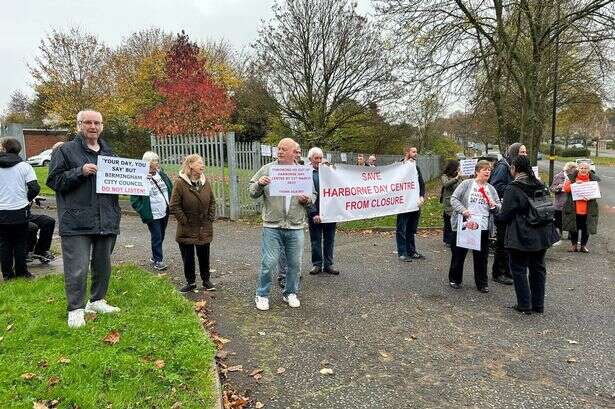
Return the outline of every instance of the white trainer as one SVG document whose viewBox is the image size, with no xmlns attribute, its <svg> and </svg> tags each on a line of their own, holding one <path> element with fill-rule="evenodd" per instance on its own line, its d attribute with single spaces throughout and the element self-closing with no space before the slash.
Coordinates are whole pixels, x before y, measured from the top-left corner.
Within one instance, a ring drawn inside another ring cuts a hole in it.
<svg viewBox="0 0 615 409">
<path fill-rule="evenodd" d="M 269 310 L 269 299 L 266 297 L 256 296 L 255 298 L 256 308 L 259 310 L 264 311 Z"/>
<path fill-rule="evenodd" d="M 68 312 L 68 327 L 71 328 L 79 328 L 85 326 L 86 322 L 85 321 L 85 312 L 83 308 L 74 310 Z"/>
<path fill-rule="evenodd" d="M 85 312 L 90 313 L 99 313 L 103 314 L 110 313 L 116 313 L 120 311 L 120 308 L 110 305 L 103 298 L 102 300 L 98 300 L 94 302 L 90 302 L 88 301 L 85 308 Z"/>
<path fill-rule="evenodd" d="M 290 294 L 287 296 L 283 297 L 283 301 L 287 303 L 292 308 L 296 308 L 300 307 L 300 302 L 296 294 Z"/>
</svg>

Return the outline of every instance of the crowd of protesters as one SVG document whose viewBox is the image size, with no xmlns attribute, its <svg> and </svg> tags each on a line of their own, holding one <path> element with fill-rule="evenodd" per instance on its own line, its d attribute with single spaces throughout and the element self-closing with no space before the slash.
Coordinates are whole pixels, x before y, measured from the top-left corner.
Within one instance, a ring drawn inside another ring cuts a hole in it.
<svg viewBox="0 0 615 409">
<path fill-rule="evenodd" d="M 494 166 L 487 160 L 478 160 L 473 177 L 462 178 L 458 160 L 449 160 L 443 172 L 440 200 L 443 206 L 443 241 L 452 250 L 448 279 L 453 290 L 462 288 L 464 261 L 469 250 L 458 243 L 459 229 L 480 230 L 480 246 L 473 251 L 474 279 L 477 291 L 489 293 L 488 278 L 489 241 L 494 238 L 496 243 L 492 272 L 493 282 L 514 286 L 517 302 L 512 308 L 524 314 L 543 313 L 546 278 L 545 255 L 548 248 L 558 243 L 562 232 L 569 232 L 570 252 L 588 253 L 589 235 L 597 233 L 598 207 L 595 199 L 572 199 L 572 184 L 600 180 L 586 163 L 567 163 L 548 189 L 534 174 L 524 145 L 515 142 Z M 61 238 L 69 327 L 84 327 L 86 312 L 115 313 L 120 310 L 105 301 L 111 275 L 111 257 L 119 231 L 121 214 L 117 195 L 96 193 L 97 160 L 99 155 L 115 156 L 110 146 L 101 138 L 103 119 L 98 111 L 84 110 L 77 115 L 78 134 L 70 141 L 54 147 L 46 183 L 56 194 L 59 234 Z M 299 293 L 305 226 L 309 231 L 311 254 L 310 275 L 341 273 L 334 266 L 336 223 L 322 222 L 319 195 L 319 170 L 324 162 L 322 149 L 310 148 L 307 159 L 312 170 L 313 192 L 304 196 L 271 196 L 269 189 L 272 165 L 303 165 L 300 146 L 289 137 L 279 141 L 277 159 L 261 167 L 250 180 L 249 191 L 252 198 L 261 200 L 262 223 L 261 256 L 256 287 L 255 303 L 258 310 L 268 310 L 272 275 L 277 270 L 284 301 L 292 308 L 300 307 Z M 131 196 L 130 202 L 150 232 L 151 264 L 154 270 L 165 270 L 168 266 L 164 259 L 163 244 L 170 215 L 177 221 L 176 238 L 181 255 L 186 283 L 180 290 L 186 292 L 196 289 L 197 262 L 203 289 L 211 291 L 216 288 L 210 279 L 210 253 L 215 215 L 215 201 L 212 187 L 204 172 L 204 159 L 196 154 L 187 155 L 174 182 L 162 169 L 157 153 L 148 151 L 141 158 L 150 166 L 147 178 L 151 185 L 147 196 Z M 0 265 L 5 280 L 32 276 L 27 267 L 28 260 L 35 258 L 48 263 L 54 259 L 50 247 L 56 220 L 46 215 L 31 215 L 31 204 L 40 191 L 34 169 L 20 158 L 21 145 L 15 138 L 1 138 L 0 143 Z M 403 163 L 416 166 L 419 192 L 418 210 L 397 214 L 396 235 L 397 257 L 404 262 L 424 260 L 415 242 L 422 206 L 426 198 L 425 183 L 417 163 L 418 149 L 409 146 L 404 152 Z M 358 155 L 357 166 L 376 166 L 376 156 Z M 92 276 L 89 298 L 87 294 L 88 271 Z M 548 202 L 548 190 L 555 195 L 553 203 Z"/>
</svg>

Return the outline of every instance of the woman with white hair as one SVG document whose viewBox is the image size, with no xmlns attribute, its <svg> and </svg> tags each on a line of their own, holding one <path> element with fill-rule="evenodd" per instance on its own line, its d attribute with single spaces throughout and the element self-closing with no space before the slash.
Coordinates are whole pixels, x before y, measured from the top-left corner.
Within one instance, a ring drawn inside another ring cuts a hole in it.
<svg viewBox="0 0 615 409">
<path fill-rule="evenodd" d="M 550 190 L 555 196 L 553 205 L 555 210 L 554 213 L 555 225 L 561 237 L 562 233 L 562 216 L 563 208 L 567 197 L 567 193 L 563 189 L 565 181 L 570 177 L 567 176 L 573 174 L 577 168 L 576 162 L 567 162 L 564 166 L 563 170 L 556 174 L 550 187 Z M 558 241 L 553 245 L 559 245 L 562 241 Z"/>
<path fill-rule="evenodd" d="M 159 270 L 165 270 L 168 266 L 164 263 L 162 246 L 164 239 L 169 216 L 169 200 L 173 186 L 171 180 L 161 169 L 159 156 L 154 152 L 148 151 L 144 153 L 142 160 L 146 161 L 149 165 L 148 181 L 151 183 L 149 196 L 130 196 L 131 205 L 137 212 L 150 231 L 152 256 L 150 260 L 154 269 Z"/>
<path fill-rule="evenodd" d="M 314 188 L 317 194 L 314 203 L 309 207 L 308 214 L 308 221 L 311 245 L 311 254 L 312 268 L 310 272 L 311 275 L 316 275 L 322 272 L 333 275 L 338 275 L 339 271 L 333 268 L 333 264 L 334 244 L 336 228 L 336 223 L 323 223 L 320 217 L 319 188 L 319 168 L 323 160 L 323 151 L 317 147 L 312 147 L 308 153 L 308 158 L 313 168 L 313 176 Z"/>
</svg>

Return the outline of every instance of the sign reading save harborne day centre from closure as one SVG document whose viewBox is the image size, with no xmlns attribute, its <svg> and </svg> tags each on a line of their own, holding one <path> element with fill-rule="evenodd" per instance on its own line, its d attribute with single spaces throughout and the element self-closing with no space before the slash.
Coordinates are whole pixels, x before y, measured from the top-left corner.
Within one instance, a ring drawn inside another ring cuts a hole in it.
<svg viewBox="0 0 615 409">
<path fill-rule="evenodd" d="M 324 165 L 319 166 L 320 196 L 320 216 L 323 222 L 340 222 L 384 216 L 418 210 L 419 188 L 417 169 L 415 163 L 397 163 L 385 166 L 370 167 L 347 165 L 330 166 Z"/>
<path fill-rule="evenodd" d="M 96 192 L 104 194 L 116 194 L 145 196 L 149 195 L 150 184 L 147 178 L 149 170 L 149 166 L 146 161 L 126 158 L 103 156 L 98 156 L 96 178 Z"/>
</svg>

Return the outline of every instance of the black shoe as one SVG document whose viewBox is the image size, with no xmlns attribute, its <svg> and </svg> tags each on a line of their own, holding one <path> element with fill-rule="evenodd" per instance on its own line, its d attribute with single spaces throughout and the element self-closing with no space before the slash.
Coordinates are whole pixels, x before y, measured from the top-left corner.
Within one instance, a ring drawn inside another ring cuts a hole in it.
<svg viewBox="0 0 615 409">
<path fill-rule="evenodd" d="M 317 275 L 321 273 L 322 272 L 322 268 L 319 266 L 313 266 L 311 270 L 309 272 L 310 275 Z"/>
<path fill-rule="evenodd" d="M 179 291 L 183 293 L 190 292 L 196 289 L 197 287 L 195 283 L 189 283 L 187 284 L 179 290 Z"/>
<path fill-rule="evenodd" d="M 38 259 L 41 263 L 45 264 L 49 263 L 54 260 L 55 260 L 55 256 L 49 251 L 47 251 L 41 254 L 33 254 L 33 258 L 34 258 Z"/>
<path fill-rule="evenodd" d="M 412 262 L 412 259 L 410 257 L 402 255 L 403 256 L 399 256 L 399 260 L 405 262 Z"/>
<path fill-rule="evenodd" d="M 480 287 L 482 288 L 478 288 L 477 290 L 482 293 L 489 293 L 489 288 L 487 287 Z"/>
<path fill-rule="evenodd" d="M 513 279 L 509 277 L 502 275 L 494 277 L 493 276 L 493 281 L 501 284 L 508 285 L 512 285 L 513 283 Z"/>
<path fill-rule="evenodd" d="M 459 289 L 463 286 L 459 283 L 451 282 L 448 284 L 454 289 Z"/>
<path fill-rule="evenodd" d="M 338 275 L 340 274 L 339 270 L 337 270 L 329 266 L 330 267 L 325 267 L 323 271 L 328 274 L 333 275 Z"/>
<path fill-rule="evenodd" d="M 544 312 L 544 308 L 534 308 L 533 306 L 532 311 L 532 312 L 540 314 L 543 314 Z"/>
<path fill-rule="evenodd" d="M 216 289 L 214 284 L 209 280 L 203 282 L 203 289 L 207 291 L 213 291 Z"/>
<path fill-rule="evenodd" d="M 513 309 L 518 312 L 527 315 L 531 315 L 532 311 L 533 310 L 527 309 L 523 309 L 518 307 L 518 305 L 516 305 L 509 307 L 509 308 Z"/>
<path fill-rule="evenodd" d="M 425 258 L 426 257 L 417 252 L 416 252 L 410 256 L 411 259 L 418 260 L 424 260 Z"/>
</svg>

